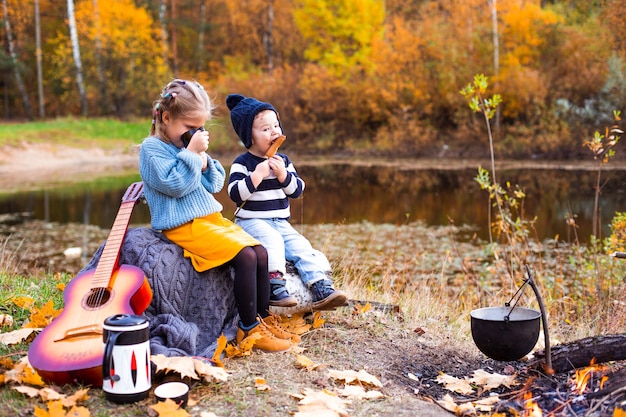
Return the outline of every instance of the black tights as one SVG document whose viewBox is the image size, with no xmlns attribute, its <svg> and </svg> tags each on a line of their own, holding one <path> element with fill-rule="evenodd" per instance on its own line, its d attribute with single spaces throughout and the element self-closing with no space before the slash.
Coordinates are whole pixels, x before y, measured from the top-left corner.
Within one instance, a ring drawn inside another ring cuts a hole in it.
<svg viewBox="0 0 626 417">
<path fill-rule="evenodd" d="M 234 294 L 241 321 L 244 326 L 249 326 L 256 323 L 256 316 L 267 317 L 269 313 L 269 304 L 270 288 L 268 270 L 268 258 L 266 249 L 262 245 L 244 247 L 234 258 L 231 263 L 235 273 L 234 284 Z"/>
</svg>

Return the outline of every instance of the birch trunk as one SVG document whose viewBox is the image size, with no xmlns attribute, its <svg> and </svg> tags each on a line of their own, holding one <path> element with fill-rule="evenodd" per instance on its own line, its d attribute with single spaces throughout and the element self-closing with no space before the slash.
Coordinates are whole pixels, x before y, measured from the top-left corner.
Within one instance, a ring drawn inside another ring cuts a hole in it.
<svg viewBox="0 0 626 417">
<path fill-rule="evenodd" d="M 14 44 L 12 31 L 9 20 L 9 15 L 8 11 L 7 0 L 2 0 L 3 5 L 4 23 L 11 62 L 18 89 L 21 95 L 26 114 L 29 120 L 33 118 L 32 108 L 19 68 L 17 57 Z"/>
<path fill-rule="evenodd" d="M 41 38 L 40 17 L 39 0 L 34 0 L 35 12 L 35 20 L 36 42 L 36 53 L 37 75 L 38 96 L 39 104 L 39 117 L 43 119 L 45 116 L 45 103 L 43 87 L 42 62 Z"/>
<path fill-rule="evenodd" d="M 200 10 L 198 38 L 197 49 L 197 66 L 196 71 L 201 72 L 203 67 L 204 59 L 204 44 L 205 32 L 206 10 L 206 2 L 203 0 L 200 5 Z"/>
<path fill-rule="evenodd" d="M 498 29 L 497 6 L 497 0 L 488 0 L 490 8 L 492 21 L 492 32 L 494 53 L 493 54 L 493 60 L 495 81 L 494 86 L 496 93 L 498 89 L 499 71 L 499 38 Z M 499 132 L 500 124 L 500 106 L 496 107 L 495 122 L 495 130 Z"/>
<path fill-rule="evenodd" d="M 76 76 L 80 98 L 82 115 L 86 117 L 88 115 L 88 111 L 86 93 L 83 80 L 83 72 L 77 33 L 74 10 L 74 4 L 73 0 L 67 0 L 67 4 L 69 25 L 70 35 L 74 60 L 76 69 Z"/>
<path fill-rule="evenodd" d="M 95 61 L 101 107 L 104 108 L 100 110 L 101 114 L 103 109 L 105 113 L 108 113 L 109 103 L 106 86 L 103 68 L 102 67 L 102 43 L 101 38 L 102 34 L 98 0 L 92 0 L 92 2 L 94 13 L 94 20 L 96 32 L 95 37 Z"/>
<path fill-rule="evenodd" d="M 166 15 L 167 9 L 166 0 L 160 0 L 159 7 L 159 18 L 161 29 L 161 38 L 163 59 L 165 63 L 169 63 L 168 52 L 169 48 L 168 47 L 168 33 L 166 19 Z"/>
<path fill-rule="evenodd" d="M 268 19 L 266 29 L 264 33 L 263 39 L 263 43 L 265 50 L 267 58 L 267 63 L 268 71 L 272 72 L 273 66 L 273 32 L 274 14 L 273 1 L 270 1 L 268 7 Z"/>
</svg>

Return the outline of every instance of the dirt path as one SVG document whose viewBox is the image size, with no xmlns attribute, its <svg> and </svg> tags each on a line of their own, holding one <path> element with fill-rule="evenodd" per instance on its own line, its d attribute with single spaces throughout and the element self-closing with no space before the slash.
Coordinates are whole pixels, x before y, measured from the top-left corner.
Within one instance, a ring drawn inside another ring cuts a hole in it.
<svg viewBox="0 0 626 417">
<path fill-rule="evenodd" d="M 8 147 L 0 148 L 0 192 L 22 191 L 39 187 L 45 184 L 67 183 L 79 180 L 83 181 L 102 176 L 118 174 L 137 169 L 138 156 L 136 152 L 129 150 L 122 152 L 118 150 L 107 151 L 102 149 L 84 149 L 52 144 L 30 144 L 24 148 Z"/>
</svg>

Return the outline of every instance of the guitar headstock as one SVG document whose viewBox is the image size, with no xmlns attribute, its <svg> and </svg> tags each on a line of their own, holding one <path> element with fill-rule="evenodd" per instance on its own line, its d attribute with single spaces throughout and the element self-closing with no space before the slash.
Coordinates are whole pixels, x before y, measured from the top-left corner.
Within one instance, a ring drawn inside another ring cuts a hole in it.
<svg viewBox="0 0 626 417">
<path fill-rule="evenodd" d="M 122 198 L 122 203 L 131 202 L 136 202 L 140 200 L 143 196 L 143 182 L 135 182 L 128 187 L 125 193 Z"/>
</svg>

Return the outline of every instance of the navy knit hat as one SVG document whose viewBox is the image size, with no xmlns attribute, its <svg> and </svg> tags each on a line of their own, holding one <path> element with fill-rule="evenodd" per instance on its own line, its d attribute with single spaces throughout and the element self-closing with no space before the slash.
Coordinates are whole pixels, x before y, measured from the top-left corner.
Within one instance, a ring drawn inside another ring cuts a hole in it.
<svg viewBox="0 0 626 417">
<path fill-rule="evenodd" d="M 260 112 L 264 110 L 271 110 L 275 112 L 277 116 L 279 115 L 275 108 L 269 103 L 263 102 L 251 97 L 245 97 L 239 94 L 229 94 L 226 99 L 226 103 L 230 111 L 231 121 L 234 129 L 243 144 L 246 148 L 250 148 L 252 144 L 252 127 L 255 116 Z"/>
</svg>

